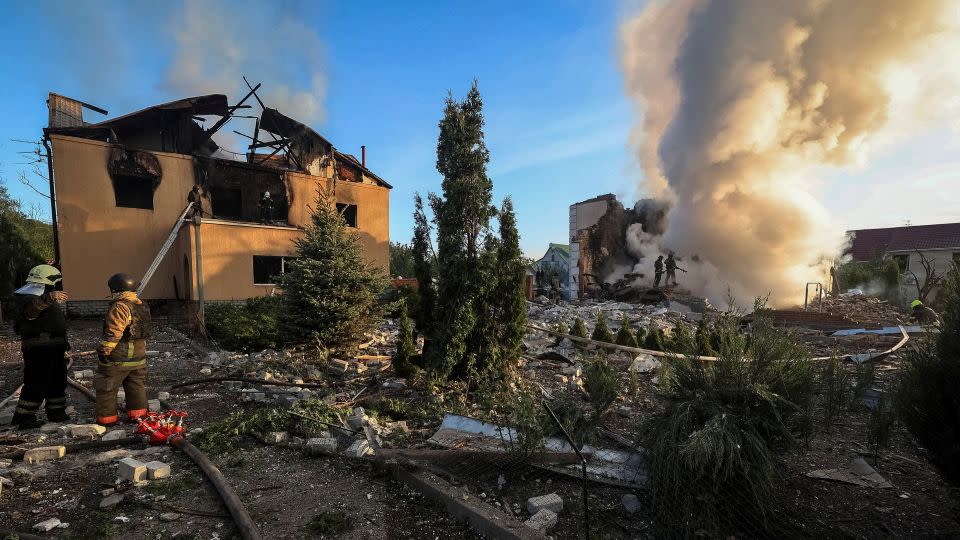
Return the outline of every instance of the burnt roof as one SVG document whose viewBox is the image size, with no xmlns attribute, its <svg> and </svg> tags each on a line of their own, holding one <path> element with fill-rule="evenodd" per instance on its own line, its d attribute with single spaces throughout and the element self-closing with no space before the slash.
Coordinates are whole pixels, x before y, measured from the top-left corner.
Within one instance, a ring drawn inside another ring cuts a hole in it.
<svg viewBox="0 0 960 540">
<path fill-rule="evenodd" d="M 960 223 L 924 225 L 871 229 L 864 229 L 848 231 L 853 237 L 849 251 L 854 260 L 868 260 L 880 253 L 887 252 L 899 252 L 919 250 L 950 249 L 960 249 Z"/>
</svg>

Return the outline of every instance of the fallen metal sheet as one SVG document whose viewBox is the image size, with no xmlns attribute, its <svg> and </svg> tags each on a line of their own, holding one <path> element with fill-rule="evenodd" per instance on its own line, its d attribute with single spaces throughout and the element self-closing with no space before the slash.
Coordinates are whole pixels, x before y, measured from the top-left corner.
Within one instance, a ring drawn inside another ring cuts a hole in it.
<svg viewBox="0 0 960 540">
<path fill-rule="evenodd" d="M 828 469 L 813 471 L 805 475 L 812 478 L 838 481 L 852 484 L 864 487 L 868 487 L 880 489 L 893 488 L 892 484 L 881 475 L 861 457 L 853 458 L 848 467 L 841 469 Z"/>
<path fill-rule="evenodd" d="M 862 328 L 839 330 L 830 335 L 835 337 L 848 336 L 862 334 L 893 335 L 901 334 L 900 327 L 893 326 L 895 327 L 886 327 L 879 329 L 872 329 L 870 330 Z M 918 325 L 904 327 L 904 330 L 909 334 L 918 334 L 923 333 L 924 329 Z"/>
<path fill-rule="evenodd" d="M 487 452 L 508 452 L 508 443 L 517 439 L 517 433 L 514 429 L 500 426 L 460 415 L 446 414 L 439 429 L 428 441 L 444 448 L 469 449 Z M 604 483 L 628 487 L 645 487 L 647 480 L 647 471 L 646 458 L 641 452 L 592 447 L 586 444 L 580 451 L 587 459 L 587 476 L 592 480 Z M 581 464 L 568 465 L 552 464 L 532 464 L 538 467 L 575 478 L 582 478 Z M 574 450 L 565 440 L 554 437 L 544 438 L 544 450 L 548 453 L 570 453 Z"/>
</svg>

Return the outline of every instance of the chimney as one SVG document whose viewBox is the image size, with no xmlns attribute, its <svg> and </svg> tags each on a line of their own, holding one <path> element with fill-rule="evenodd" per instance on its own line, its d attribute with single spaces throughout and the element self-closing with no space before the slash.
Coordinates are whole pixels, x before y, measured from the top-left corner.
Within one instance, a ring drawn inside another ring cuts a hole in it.
<svg viewBox="0 0 960 540">
<path fill-rule="evenodd" d="M 364 168 L 366 168 L 366 146 L 362 144 L 361 149 L 361 163 Z"/>
</svg>

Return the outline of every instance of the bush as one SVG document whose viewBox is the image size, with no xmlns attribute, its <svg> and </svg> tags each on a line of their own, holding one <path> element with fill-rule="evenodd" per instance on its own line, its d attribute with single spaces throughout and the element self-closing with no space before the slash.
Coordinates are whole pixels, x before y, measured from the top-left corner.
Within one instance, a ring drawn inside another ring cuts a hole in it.
<svg viewBox="0 0 960 540">
<path fill-rule="evenodd" d="M 694 338 L 697 346 L 697 354 L 703 356 L 715 356 L 716 352 L 711 345 L 710 338 L 710 329 L 708 324 L 705 319 L 702 318 L 698 323 Z"/>
<path fill-rule="evenodd" d="M 823 395 L 824 417 L 824 424 L 827 430 L 831 429 L 846 403 L 849 381 L 849 375 L 843 366 L 843 362 L 840 358 L 834 357 L 826 361 L 820 373 L 819 380 L 820 390 Z"/>
<path fill-rule="evenodd" d="M 605 314 L 601 311 L 598 311 L 597 316 L 597 322 L 590 338 L 596 341 L 600 341 L 609 343 L 613 343 L 614 337 L 608 326 Z"/>
<path fill-rule="evenodd" d="M 758 318 L 753 325 L 751 341 L 739 334 L 736 317 L 728 316 L 718 322 L 722 345 L 716 362 L 704 362 L 687 359 L 674 360 L 661 376 L 661 390 L 666 407 L 641 425 L 644 443 L 650 452 L 650 486 L 658 536 L 688 537 L 700 530 L 713 537 L 738 536 L 746 512 L 750 517 L 764 524 L 771 511 L 776 451 L 797 447 L 802 437 L 808 434 L 814 375 L 808 352 L 796 337 L 777 329 L 766 319 Z M 731 516 L 736 516 L 740 523 L 731 522 Z"/>
<path fill-rule="evenodd" d="M 644 340 L 643 348 L 650 350 L 660 351 L 664 351 L 664 335 L 662 330 L 652 322 L 646 333 Z"/>
<path fill-rule="evenodd" d="M 918 342 L 917 346 L 907 351 L 905 366 L 899 382 L 895 401 L 901 418 L 908 429 L 920 442 L 930 450 L 941 469 L 952 482 L 960 484 L 960 392 L 956 392 L 960 385 L 960 267 L 955 265 L 948 274 L 941 290 L 943 302 L 943 321 L 938 334 L 928 334 Z"/>
<path fill-rule="evenodd" d="M 612 405 L 620 393 L 620 384 L 617 375 L 603 356 L 599 354 L 586 368 L 583 375 L 584 387 L 594 411 L 594 421 L 598 420 Z"/>
<path fill-rule="evenodd" d="M 226 350 L 247 352 L 279 347 L 280 343 L 278 336 L 278 319 L 281 302 L 280 297 L 261 297 L 248 299 L 243 305 L 228 303 L 210 303 L 205 309 L 205 325 L 209 335 L 213 339 Z"/>
<path fill-rule="evenodd" d="M 562 321 L 558 321 L 554 327 L 553 330 L 559 334 L 568 334 L 568 330 L 566 326 Z M 555 343 L 554 341 L 555 346 L 560 344 L 564 338 L 560 336 L 556 336 Z"/>
<path fill-rule="evenodd" d="M 398 332 L 396 340 L 396 351 L 392 359 L 392 365 L 397 375 L 406 378 L 413 374 L 415 370 L 412 360 L 416 350 L 413 339 L 413 322 L 409 316 L 405 302 L 401 301 L 399 310 L 398 327 Z"/>
<path fill-rule="evenodd" d="M 638 347 L 638 344 L 634 335 L 630 328 L 628 319 L 626 313 L 622 314 L 620 329 L 617 331 L 615 342 L 616 344 L 631 347 Z"/>
</svg>

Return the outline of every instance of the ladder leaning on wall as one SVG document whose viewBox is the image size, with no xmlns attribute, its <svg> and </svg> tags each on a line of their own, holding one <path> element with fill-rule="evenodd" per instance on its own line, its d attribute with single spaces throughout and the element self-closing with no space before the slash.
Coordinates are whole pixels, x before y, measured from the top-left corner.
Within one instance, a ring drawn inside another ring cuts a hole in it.
<svg viewBox="0 0 960 540">
<path fill-rule="evenodd" d="M 136 291 L 137 296 L 140 296 L 159 266 L 166 254 L 172 246 L 181 227 L 188 213 L 193 207 L 194 203 L 190 201 L 174 224 L 167 238 L 144 275 Z"/>
</svg>

